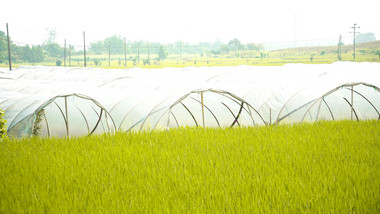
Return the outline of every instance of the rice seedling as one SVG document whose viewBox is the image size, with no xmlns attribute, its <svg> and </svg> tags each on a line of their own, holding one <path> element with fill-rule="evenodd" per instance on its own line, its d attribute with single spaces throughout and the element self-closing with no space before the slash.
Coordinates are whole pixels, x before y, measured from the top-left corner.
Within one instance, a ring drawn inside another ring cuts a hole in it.
<svg viewBox="0 0 380 214">
<path fill-rule="evenodd" d="M 288 126 L 277 126 L 217 129 L 205 128 L 183 128 L 160 132 L 142 133 L 123 133 L 66 139 L 35 138 L 14 140 L 7 139 L 0 143 L 0 213 L 39 212 L 90 212 L 132 212 L 219 213 L 231 212 L 252 213 L 271 213 L 276 212 L 287 213 L 322 212 L 345 213 L 378 213 L 380 209 L 380 121 L 342 121 L 332 122 L 307 123 Z"/>
</svg>

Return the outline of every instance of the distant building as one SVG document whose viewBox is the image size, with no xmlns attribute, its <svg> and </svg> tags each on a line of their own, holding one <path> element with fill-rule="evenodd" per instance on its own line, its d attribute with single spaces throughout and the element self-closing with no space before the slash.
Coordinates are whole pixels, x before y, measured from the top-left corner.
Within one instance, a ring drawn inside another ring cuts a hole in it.
<svg viewBox="0 0 380 214">
<path fill-rule="evenodd" d="M 358 34 L 356 37 L 356 43 L 362 43 L 367 42 L 376 41 L 376 38 L 374 33 L 370 32 L 366 33 Z"/>
</svg>

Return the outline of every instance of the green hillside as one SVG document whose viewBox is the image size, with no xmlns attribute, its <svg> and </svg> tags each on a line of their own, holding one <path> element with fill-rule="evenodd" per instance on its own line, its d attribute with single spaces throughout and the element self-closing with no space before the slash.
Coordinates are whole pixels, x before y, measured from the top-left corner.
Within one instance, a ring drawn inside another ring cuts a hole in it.
<svg viewBox="0 0 380 214">
<path fill-rule="evenodd" d="M 325 53 L 336 53 L 338 47 L 337 45 L 335 46 L 320 46 L 306 47 L 294 48 L 284 49 L 273 51 L 271 52 L 283 52 L 290 51 L 306 53 L 314 53 L 323 50 L 327 52 Z M 375 52 L 380 49 L 380 40 L 376 40 L 378 41 L 368 42 L 356 44 L 356 50 L 360 52 L 361 50 L 365 50 L 368 52 Z M 342 52 L 344 53 L 348 52 L 353 51 L 353 45 L 342 45 Z"/>
</svg>

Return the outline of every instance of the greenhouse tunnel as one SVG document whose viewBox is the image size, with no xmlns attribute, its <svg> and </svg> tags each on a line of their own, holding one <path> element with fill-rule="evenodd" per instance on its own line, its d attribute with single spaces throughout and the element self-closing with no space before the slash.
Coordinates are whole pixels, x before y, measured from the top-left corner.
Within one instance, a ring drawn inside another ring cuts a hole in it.
<svg viewBox="0 0 380 214">
<path fill-rule="evenodd" d="M 10 71 L 6 68 L 0 68 L 0 108 L 4 110 L 8 134 L 14 137 L 20 137 L 37 135 L 54 137 L 77 136 L 117 131 L 147 131 L 183 127 L 228 127 L 251 126 L 269 124 L 296 123 L 304 121 L 335 120 L 362 120 L 379 119 L 380 115 L 380 63 L 336 62 L 331 64 L 312 65 L 306 64 L 288 64 L 281 66 L 223 66 L 147 69 L 139 68 L 117 69 L 87 68 L 69 68 L 49 66 L 21 66 Z"/>
<path fill-rule="evenodd" d="M 6 112 L 8 135 L 14 137 L 28 137 L 33 136 L 54 137 L 79 136 L 95 134 L 99 134 L 107 132 L 114 132 L 116 129 L 112 118 L 109 114 L 107 110 L 96 101 L 89 97 L 79 94 L 70 94 L 68 95 L 62 95 L 51 98 L 44 102 L 41 100 L 47 100 L 40 97 L 23 98 L 11 101 L 14 103 L 5 108 Z M 3 101 L 0 105 L 5 107 L 6 101 Z"/>
<path fill-rule="evenodd" d="M 248 126 L 265 125 L 265 122 L 261 115 L 249 104 L 239 97 L 226 91 L 213 89 L 207 89 L 203 90 L 195 90 L 180 97 L 173 102 L 173 98 L 161 103 L 151 110 L 144 120 L 138 121 L 132 128 L 142 131 L 143 130 L 156 130 L 183 127 L 229 127 Z"/>
<path fill-rule="evenodd" d="M 287 108 L 287 105 L 290 105 L 291 100 L 296 100 L 301 98 L 293 95 L 292 99 L 284 105 L 277 119 L 276 123 L 287 123 L 308 121 L 329 120 L 367 120 L 380 119 L 380 90 L 378 87 L 371 84 L 359 82 L 361 83 L 350 83 L 341 85 L 327 92 L 315 99 L 313 99 L 296 108 Z"/>
</svg>

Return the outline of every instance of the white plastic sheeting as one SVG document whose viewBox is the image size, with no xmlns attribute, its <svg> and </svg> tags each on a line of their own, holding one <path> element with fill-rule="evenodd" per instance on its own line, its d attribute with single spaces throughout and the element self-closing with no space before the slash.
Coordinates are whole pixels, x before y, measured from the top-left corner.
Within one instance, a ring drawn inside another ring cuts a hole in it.
<svg viewBox="0 0 380 214">
<path fill-rule="evenodd" d="M 287 101 L 280 111 L 276 123 L 287 123 L 308 121 L 329 120 L 341 120 L 345 119 L 356 120 L 361 120 L 380 119 L 380 89 L 376 86 L 365 83 L 349 83 L 336 87 L 324 94 L 320 95 L 315 94 L 311 88 L 298 92 Z"/>
<path fill-rule="evenodd" d="M 0 68 L 0 108 L 4 109 L 9 134 L 17 137 L 34 135 L 36 128 L 41 136 L 75 136 L 96 133 L 119 131 L 136 131 L 162 129 L 185 126 L 227 127 L 260 125 L 276 123 L 289 123 L 306 121 L 350 119 L 355 120 L 380 119 L 380 63 L 370 63 L 338 62 L 331 64 L 312 65 L 298 64 L 289 64 L 282 66 L 197 67 L 150 69 L 135 68 L 125 69 L 73 68 L 34 66 L 20 67 L 11 71 L 4 68 Z"/>
<path fill-rule="evenodd" d="M 107 110 L 94 100 L 86 96 L 78 94 L 59 95 L 52 97 L 49 95 L 38 95 L 24 94 L 16 92 L 0 93 L 0 98 L 1 108 L 5 110 L 7 114 L 5 117 L 7 124 L 8 135 L 15 137 L 25 137 L 33 135 L 48 136 L 56 136 L 60 137 L 67 136 L 79 136 L 97 133 L 112 132 L 116 130 L 115 125 Z"/>
</svg>

